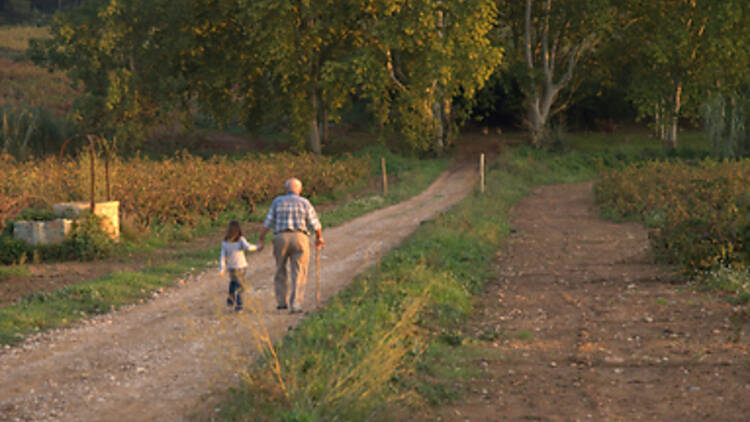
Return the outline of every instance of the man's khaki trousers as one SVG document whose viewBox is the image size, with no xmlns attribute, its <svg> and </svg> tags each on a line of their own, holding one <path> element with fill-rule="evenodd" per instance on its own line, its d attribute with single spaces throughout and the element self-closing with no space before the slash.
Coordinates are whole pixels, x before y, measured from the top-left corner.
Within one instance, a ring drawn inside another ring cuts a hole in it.
<svg viewBox="0 0 750 422">
<path fill-rule="evenodd" d="M 273 241 L 276 264 L 276 271 L 274 279 L 276 300 L 279 306 L 288 305 L 292 309 L 301 309 L 304 301 L 304 290 L 306 283 L 310 252 L 309 236 L 301 232 L 279 232 L 274 235 Z M 291 276 L 291 290 L 287 296 L 288 285 L 286 262 L 289 261 Z"/>
</svg>

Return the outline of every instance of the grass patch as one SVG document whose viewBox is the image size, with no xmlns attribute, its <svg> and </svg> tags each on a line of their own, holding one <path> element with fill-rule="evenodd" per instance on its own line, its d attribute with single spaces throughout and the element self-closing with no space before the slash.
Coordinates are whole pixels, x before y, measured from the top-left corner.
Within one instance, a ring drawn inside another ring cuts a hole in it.
<svg viewBox="0 0 750 422">
<path fill-rule="evenodd" d="M 637 160 L 673 157 L 677 156 L 682 157 L 704 158 L 713 152 L 711 141 L 703 131 L 688 131 L 679 133 L 677 150 L 673 152 L 665 152 L 661 142 L 646 132 L 640 132 L 616 134 L 581 133 L 566 134 L 570 141 L 570 146 L 573 151 L 592 153 L 604 153 L 610 155 L 622 157 L 629 157 Z"/>
<path fill-rule="evenodd" d="M 232 390 L 219 415 L 220 420 L 297 421 L 349 420 L 388 420 L 392 410 L 453 399 L 459 394 L 451 385 L 451 379 L 478 375 L 466 364 L 475 358 L 473 341 L 458 329 L 472 310 L 472 295 L 478 293 L 491 273 L 491 261 L 510 229 L 507 216 L 510 208 L 536 184 L 580 180 L 592 177 L 596 172 L 596 164 L 576 152 L 560 157 L 523 149 L 505 156 L 491 166 L 487 178 L 487 195 L 473 193 L 453 209 L 421 227 L 397 250 L 384 257 L 378 266 L 359 276 L 352 285 L 330 301 L 326 308 L 308 318 L 273 349 L 266 349 L 265 357 L 252 365 L 240 388 Z"/>
<path fill-rule="evenodd" d="M 533 333 L 529 331 L 525 330 L 519 330 L 515 335 L 516 338 L 523 341 L 531 341 L 533 338 Z"/>
<path fill-rule="evenodd" d="M 733 267 L 729 265 L 723 265 L 714 269 L 704 272 L 697 277 L 698 285 L 704 290 L 711 290 L 731 293 L 730 302 L 736 305 L 742 305 L 750 302 L 750 269 Z"/>
<path fill-rule="evenodd" d="M 30 272 L 26 266 L 22 265 L 9 265 L 7 266 L 0 266 L 0 281 L 7 278 L 11 276 L 24 276 L 22 277 L 30 276 Z"/>
</svg>

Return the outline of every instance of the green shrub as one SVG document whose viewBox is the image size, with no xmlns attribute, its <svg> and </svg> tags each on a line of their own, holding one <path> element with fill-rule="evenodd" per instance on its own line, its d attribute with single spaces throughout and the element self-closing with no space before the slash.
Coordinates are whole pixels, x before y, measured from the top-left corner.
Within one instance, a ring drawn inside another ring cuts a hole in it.
<svg viewBox="0 0 750 422">
<path fill-rule="evenodd" d="M 21 211 L 21 213 L 17 216 L 16 220 L 39 221 L 46 221 L 53 220 L 60 217 L 56 216 L 53 211 L 49 209 L 39 208 L 28 208 Z"/>
<path fill-rule="evenodd" d="M 114 243 L 107 233 L 102 230 L 102 218 L 91 213 L 87 213 L 74 221 L 72 231 L 70 237 L 63 242 L 62 247 L 66 254 L 74 258 L 82 260 L 90 260 L 107 256 L 112 250 Z"/>
<path fill-rule="evenodd" d="M 0 263 L 7 265 L 15 264 L 22 261 L 32 253 L 33 248 L 22 241 L 13 237 L 9 234 L 0 235 Z"/>
<path fill-rule="evenodd" d="M 597 201 L 600 207 L 611 215 L 636 219 L 656 225 L 660 229 L 652 232 L 651 241 L 658 254 L 668 262 L 679 265 L 687 271 L 711 269 L 723 264 L 746 265 L 750 254 L 750 194 L 747 189 L 750 179 L 750 160 L 718 162 L 708 159 L 691 165 L 681 161 L 633 164 L 621 170 L 603 174 L 595 189 Z"/>
</svg>

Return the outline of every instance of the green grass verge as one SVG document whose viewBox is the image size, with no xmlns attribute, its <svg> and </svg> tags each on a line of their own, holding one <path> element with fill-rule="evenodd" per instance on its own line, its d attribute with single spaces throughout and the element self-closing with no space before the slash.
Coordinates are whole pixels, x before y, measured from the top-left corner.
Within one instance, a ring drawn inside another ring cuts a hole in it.
<svg viewBox="0 0 750 422">
<path fill-rule="evenodd" d="M 150 266 L 141 271 L 125 272 L 116 272 L 104 277 L 87 282 L 76 284 L 50 293 L 36 293 L 25 297 L 19 302 L 0 309 L 0 343 L 11 344 L 21 341 L 26 334 L 68 325 L 87 316 L 105 313 L 112 309 L 150 297 L 154 290 L 174 284 L 176 278 L 192 268 L 201 268 L 209 264 L 208 260 L 219 254 L 217 249 L 182 256 L 171 262 Z"/>
<path fill-rule="evenodd" d="M 466 336 L 456 329 L 472 310 L 472 295 L 478 293 L 491 273 L 491 261 L 510 230 L 507 216 L 511 206 L 537 184 L 583 180 L 596 174 L 596 163 L 579 153 L 557 156 L 524 149 L 491 164 L 487 179 L 487 195 L 473 193 L 453 209 L 421 227 L 397 250 L 389 254 L 375 267 L 358 277 L 353 284 L 330 301 L 326 308 L 310 316 L 272 350 L 266 350 L 264 358 L 253 364 L 240 387 L 233 390 L 221 409 L 218 419 L 229 421 L 277 421 L 386 420 L 401 406 L 427 402 L 438 402 L 454 395 L 449 383 L 433 381 L 448 376 L 466 376 L 471 374 L 460 362 L 470 350 L 456 355 L 455 348 L 465 343 Z"/>
<path fill-rule="evenodd" d="M 12 266 L 0 266 L 0 281 L 10 276 L 29 276 L 30 272 L 25 265 L 14 265 Z"/>
<path fill-rule="evenodd" d="M 218 246 L 207 250 L 181 253 L 157 265 L 149 265 L 141 271 L 116 272 L 94 280 L 69 286 L 53 292 L 32 294 L 13 304 L 0 308 L 0 344 L 14 344 L 20 342 L 26 335 L 47 329 L 67 326 L 88 316 L 107 312 L 115 308 L 149 298 L 155 290 L 173 285 L 178 277 L 190 271 L 198 271 L 215 264 L 219 253 Z M 386 199 L 376 200 L 365 199 L 353 193 L 358 190 L 365 198 L 378 197 L 375 193 L 366 189 L 362 190 L 366 183 L 335 195 L 317 199 L 322 203 L 338 201 L 330 210 L 322 212 L 320 217 L 326 228 L 334 226 L 371 211 L 410 197 L 425 189 L 445 167 L 445 160 L 421 160 L 388 155 L 395 174 L 400 176 L 400 182 L 394 184 Z M 140 243 L 127 242 L 114 253 L 137 253 L 169 246 L 173 240 L 188 240 L 194 236 L 223 230 L 230 219 L 240 218 L 240 211 L 235 215 L 228 213 L 216 222 L 206 221 L 196 229 L 185 229 L 178 227 L 165 227 L 159 232 Z M 0 280 L 9 274 L 28 275 L 28 268 L 21 266 L 0 266 Z M 370 150 L 373 161 L 379 163 L 379 157 L 388 153 L 383 150 Z M 265 214 L 261 208 L 254 214 L 259 221 Z M 258 234 L 252 234 L 247 237 L 253 240 Z"/>
<path fill-rule="evenodd" d="M 593 153 L 604 153 L 610 155 L 622 157 L 632 157 L 638 159 L 646 159 L 665 158 L 677 156 L 684 157 L 704 158 L 712 153 L 712 145 L 710 140 L 703 131 L 686 131 L 680 133 L 678 137 L 678 147 L 676 151 L 670 152 L 665 152 L 659 140 L 644 132 L 615 134 L 582 133 L 566 134 L 571 149 L 575 151 Z"/>
</svg>

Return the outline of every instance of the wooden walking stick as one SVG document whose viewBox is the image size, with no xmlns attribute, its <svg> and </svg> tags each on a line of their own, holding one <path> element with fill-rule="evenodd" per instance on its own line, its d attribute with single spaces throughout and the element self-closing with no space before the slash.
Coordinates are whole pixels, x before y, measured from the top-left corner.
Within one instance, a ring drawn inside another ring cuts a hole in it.
<svg viewBox="0 0 750 422">
<path fill-rule="evenodd" d="M 320 248 L 316 248 L 316 261 L 315 272 L 316 270 L 315 279 L 315 283 L 316 303 L 316 307 L 319 307 L 320 301 Z"/>
</svg>

